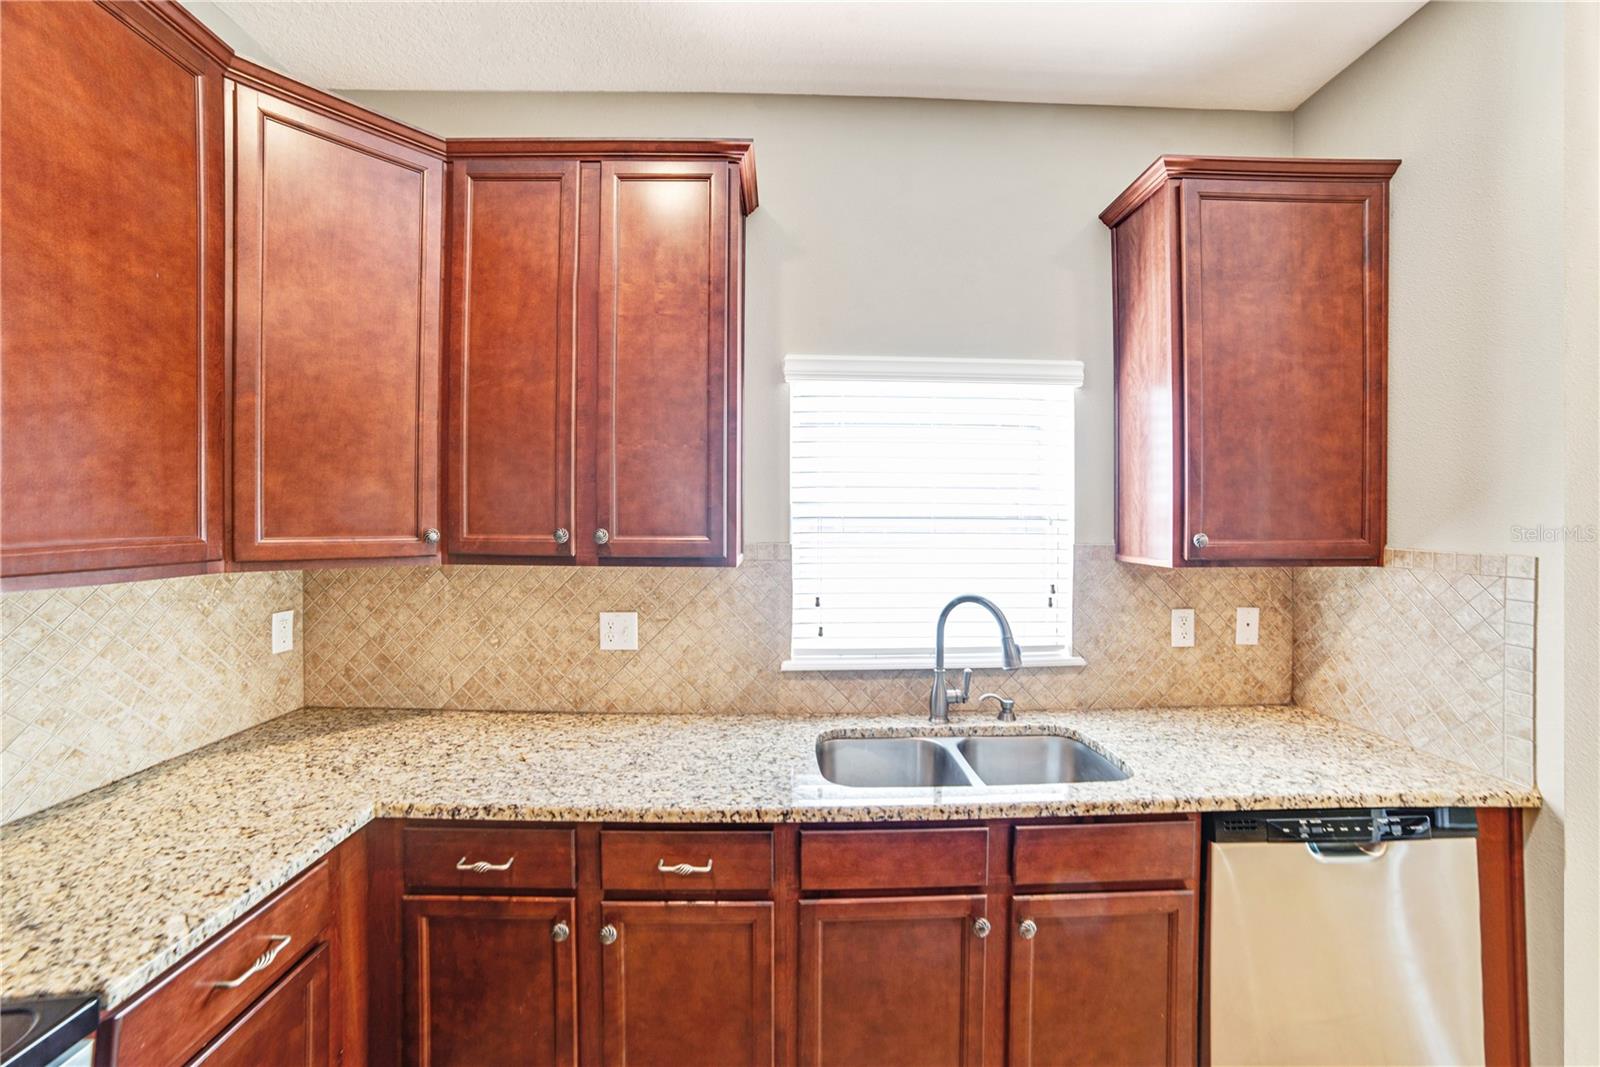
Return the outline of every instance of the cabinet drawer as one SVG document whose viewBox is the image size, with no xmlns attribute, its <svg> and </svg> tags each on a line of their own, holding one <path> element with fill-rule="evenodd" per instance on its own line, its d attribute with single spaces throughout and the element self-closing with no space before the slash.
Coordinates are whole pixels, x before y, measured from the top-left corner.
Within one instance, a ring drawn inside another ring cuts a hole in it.
<svg viewBox="0 0 1600 1067">
<path fill-rule="evenodd" d="M 601 878 L 603 888 L 620 890 L 710 892 L 747 890 L 766 891 L 772 884 L 772 838 L 768 831 L 618 831 L 601 832 Z"/>
<path fill-rule="evenodd" d="M 1014 881 L 1019 885 L 1098 887 L 1116 885 L 1182 885 L 1192 883 L 1198 876 L 1199 848 L 1199 820 L 1186 819 L 1169 821 L 1090 823 L 1054 826 L 1023 826 L 1015 830 Z"/>
<path fill-rule="evenodd" d="M 407 827 L 403 836 L 405 882 L 408 888 L 485 889 L 566 889 L 575 886 L 574 841 L 571 830 L 557 829 Z"/>
<path fill-rule="evenodd" d="M 986 882 L 988 833 L 983 827 L 904 830 L 863 830 L 807 831 L 801 834 L 801 888 L 808 890 L 854 890 L 938 888 L 980 886 Z"/>
<path fill-rule="evenodd" d="M 114 1061 L 121 1067 L 166 1067 L 184 1061 L 273 985 L 326 936 L 333 917 L 333 889 L 329 864 L 320 862 L 235 927 L 181 963 L 119 1015 L 115 1026 Z"/>
</svg>

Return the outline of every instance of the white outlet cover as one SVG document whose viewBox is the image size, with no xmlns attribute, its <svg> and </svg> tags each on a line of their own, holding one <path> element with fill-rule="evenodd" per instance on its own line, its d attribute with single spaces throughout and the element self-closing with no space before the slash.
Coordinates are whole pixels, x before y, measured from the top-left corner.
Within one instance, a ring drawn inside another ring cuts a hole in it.
<svg viewBox="0 0 1600 1067">
<path fill-rule="evenodd" d="M 294 617 L 295 613 L 292 609 L 273 613 L 271 620 L 272 654 L 286 653 L 294 648 Z"/>
<path fill-rule="evenodd" d="M 1259 641 L 1259 608 L 1253 607 L 1238 607 L 1236 611 L 1236 645 L 1257 645 Z"/>
<path fill-rule="evenodd" d="M 1171 647 L 1193 647 L 1195 643 L 1195 609 L 1184 608 L 1182 609 L 1173 609 L 1171 613 Z"/>
<path fill-rule="evenodd" d="M 602 612 L 599 616 L 599 638 L 601 650 L 637 651 L 638 647 L 638 617 L 636 612 Z"/>
</svg>

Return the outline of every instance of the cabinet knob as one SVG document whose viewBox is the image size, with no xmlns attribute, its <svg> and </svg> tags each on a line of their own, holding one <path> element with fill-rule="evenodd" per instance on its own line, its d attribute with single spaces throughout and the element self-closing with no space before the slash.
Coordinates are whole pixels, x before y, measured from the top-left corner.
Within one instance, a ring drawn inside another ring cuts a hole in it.
<svg viewBox="0 0 1600 1067">
<path fill-rule="evenodd" d="M 422 533 L 422 540 L 428 544 L 437 544 L 440 540 L 440 533 L 438 529 L 434 528 L 429 528 Z"/>
<path fill-rule="evenodd" d="M 1198 549 L 1203 549 L 1207 547 L 1209 543 L 1209 538 L 1205 533 L 1201 532 L 1193 535 L 1192 540 L 1193 545 Z"/>
<path fill-rule="evenodd" d="M 610 539 L 610 535 L 606 529 L 600 528 L 594 534 L 594 540 L 597 545 L 606 545 Z"/>
<path fill-rule="evenodd" d="M 559 921 L 552 926 L 551 935 L 554 942 L 564 942 L 570 937 L 570 928 L 566 922 Z"/>
<path fill-rule="evenodd" d="M 1034 938 L 1037 932 L 1037 927 L 1034 921 L 1030 919 L 1023 919 L 1018 927 L 1018 933 L 1021 938 L 1025 940 L 1030 940 Z"/>
<path fill-rule="evenodd" d="M 608 946 L 615 943 L 618 938 L 618 932 L 613 924 L 607 923 L 600 930 L 599 935 L 601 943 Z"/>
<path fill-rule="evenodd" d="M 554 533 L 554 540 L 558 545 L 567 543 L 570 539 L 570 534 L 567 528 L 559 528 Z"/>
<path fill-rule="evenodd" d="M 981 939 L 986 938 L 990 933 L 992 928 L 990 922 L 985 918 L 979 917 L 973 924 L 973 931 L 976 936 Z"/>
</svg>

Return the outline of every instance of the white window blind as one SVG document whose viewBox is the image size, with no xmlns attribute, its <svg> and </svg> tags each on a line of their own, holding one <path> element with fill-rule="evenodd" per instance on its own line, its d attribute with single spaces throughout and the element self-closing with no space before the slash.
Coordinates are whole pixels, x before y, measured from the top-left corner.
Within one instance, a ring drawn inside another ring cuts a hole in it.
<svg viewBox="0 0 1600 1067">
<path fill-rule="evenodd" d="M 914 359 L 790 356 L 785 363 L 791 398 L 790 497 L 793 596 L 790 670 L 924 668 L 932 665 L 937 613 L 953 596 L 971 593 L 988 596 L 1006 612 L 1027 665 L 1082 663 L 1071 653 L 1073 514 L 1073 390 L 1082 380 L 1081 364 L 1051 361 Z M 964 606 L 952 613 L 946 633 L 947 663 L 952 666 L 999 666 L 999 634 L 993 619 L 978 607 Z"/>
</svg>

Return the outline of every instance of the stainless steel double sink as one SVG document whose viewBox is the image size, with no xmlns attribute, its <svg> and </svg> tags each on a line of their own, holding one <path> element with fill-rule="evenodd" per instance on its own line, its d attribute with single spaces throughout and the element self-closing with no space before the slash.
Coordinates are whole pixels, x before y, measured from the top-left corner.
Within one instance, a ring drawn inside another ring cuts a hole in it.
<svg viewBox="0 0 1600 1067">
<path fill-rule="evenodd" d="M 1052 734 L 1007 734 L 959 736 L 876 736 L 823 738 L 817 742 L 817 762 L 823 778 L 837 785 L 873 788 L 971 787 L 1056 784 L 1127 779 L 1129 774 L 1103 755 L 1076 739 Z"/>
</svg>

